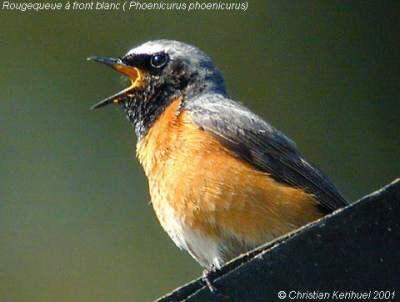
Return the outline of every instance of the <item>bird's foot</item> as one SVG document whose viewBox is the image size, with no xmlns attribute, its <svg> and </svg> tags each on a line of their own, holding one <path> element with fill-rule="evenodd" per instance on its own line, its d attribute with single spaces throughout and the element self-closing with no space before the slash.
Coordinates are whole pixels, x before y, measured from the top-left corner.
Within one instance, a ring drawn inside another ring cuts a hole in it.
<svg viewBox="0 0 400 302">
<path fill-rule="evenodd" d="M 214 275 L 216 271 L 216 267 L 214 266 L 213 265 L 210 269 L 206 269 L 203 271 L 203 275 L 202 279 L 205 283 L 209 289 L 212 293 L 218 293 L 218 291 L 216 287 L 212 284 L 213 275 Z"/>
</svg>

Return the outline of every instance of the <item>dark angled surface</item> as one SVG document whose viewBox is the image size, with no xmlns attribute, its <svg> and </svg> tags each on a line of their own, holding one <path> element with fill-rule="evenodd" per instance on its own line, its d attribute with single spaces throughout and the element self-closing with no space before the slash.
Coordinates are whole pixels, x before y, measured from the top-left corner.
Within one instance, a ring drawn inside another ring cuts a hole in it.
<svg viewBox="0 0 400 302">
<path fill-rule="evenodd" d="M 398 251 L 400 244 L 400 180 L 398 179 L 389 185 L 365 197 L 353 204 L 272 243 L 266 245 L 228 264 L 216 273 L 214 284 L 224 296 L 212 295 L 199 279 L 158 300 L 158 302 L 189 301 L 279 301 L 277 294 L 282 290 L 288 292 L 294 290 L 327 292 L 331 293 L 335 290 L 344 291 L 365 291 L 382 290 L 394 291 L 400 289 L 400 255 Z"/>
</svg>

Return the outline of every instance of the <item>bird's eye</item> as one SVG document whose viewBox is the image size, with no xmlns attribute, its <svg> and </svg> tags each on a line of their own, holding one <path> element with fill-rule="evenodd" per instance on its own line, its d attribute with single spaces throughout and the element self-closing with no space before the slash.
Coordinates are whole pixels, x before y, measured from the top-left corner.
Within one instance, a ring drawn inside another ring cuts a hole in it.
<svg viewBox="0 0 400 302">
<path fill-rule="evenodd" d="M 158 69 L 163 67 L 164 66 L 165 66 L 168 61 L 169 58 L 167 54 L 165 53 L 159 53 L 152 55 L 150 61 L 151 66 Z"/>
</svg>

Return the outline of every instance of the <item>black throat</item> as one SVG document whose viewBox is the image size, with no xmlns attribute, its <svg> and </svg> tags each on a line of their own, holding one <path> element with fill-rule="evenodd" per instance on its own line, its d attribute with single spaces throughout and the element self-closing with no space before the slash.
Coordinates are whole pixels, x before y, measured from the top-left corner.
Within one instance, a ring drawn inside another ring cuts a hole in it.
<svg viewBox="0 0 400 302">
<path fill-rule="evenodd" d="M 189 74 L 184 67 L 184 66 L 178 63 L 173 65 L 168 73 L 168 77 L 162 74 L 154 74 L 149 77 L 148 84 L 143 88 L 137 89 L 133 95 L 123 103 L 123 107 L 128 119 L 131 123 L 139 140 L 145 136 L 158 117 L 161 115 L 171 102 L 179 97 L 184 97 L 191 88 L 196 86 L 196 74 Z"/>
<path fill-rule="evenodd" d="M 160 90 L 156 93 L 152 90 L 153 94 L 146 90 L 139 91 L 133 96 L 126 100 L 123 104 L 123 108 L 129 121 L 133 126 L 136 135 L 139 140 L 146 135 L 148 131 L 157 119 L 164 111 L 167 106 L 180 95 L 176 92 L 170 91 L 166 89 L 164 90 Z"/>
<path fill-rule="evenodd" d="M 144 137 L 157 119 L 174 100 L 181 97 L 184 101 L 205 92 L 213 92 L 226 94 L 222 77 L 219 73 L 211 73 L 194 71 L 187 68 L 181 62 L 177 61 L 169 66 L 168 71 L 160 74 L 154 74 L 149 77 L 148 83 L 145 87 L 135 90 L 134 94 L 123 103 L 123 107 L 128 119 L 131 123 L 139 140 Z"/>
</svg>

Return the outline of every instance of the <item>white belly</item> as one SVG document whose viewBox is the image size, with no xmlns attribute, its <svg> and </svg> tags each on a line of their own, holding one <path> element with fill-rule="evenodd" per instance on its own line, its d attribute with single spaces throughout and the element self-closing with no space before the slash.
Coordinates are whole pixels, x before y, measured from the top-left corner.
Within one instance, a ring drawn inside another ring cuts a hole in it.
<svg viewBox="0 0 400 302">
<path fill-rule="evenodd" d="M 224 264 L 223 256 L 218 242 L 212 238 L 207 237 L 198 231 L 197 230 L 193 230 L 184 224 L 175 213 L 173 208 L 166 201 L 163 205 L 162 215 L 157 215 L 163 228 L 178 247 L 185 250 L 190 253 L 190 255 L 204 267 L 209 268 L 213 266 L 219 268 Z"/>
</svg>

